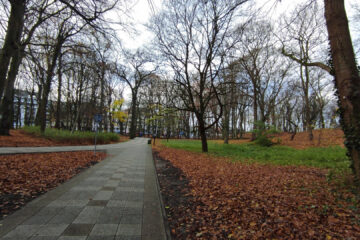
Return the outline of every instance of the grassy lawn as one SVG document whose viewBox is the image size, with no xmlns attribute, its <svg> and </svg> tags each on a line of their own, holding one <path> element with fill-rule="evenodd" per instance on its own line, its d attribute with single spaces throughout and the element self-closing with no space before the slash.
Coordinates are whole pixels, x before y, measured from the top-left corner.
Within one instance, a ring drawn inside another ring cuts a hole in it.
<svg viewBox="0 0 360 240">
<path fill-rule="evenodd" d="M 311 148 L 300 150 L 284 146 L 280 146 L 264 147 L 256 145 L 252 143 L 236 144 L 222 144 L 208 141 L 209 154 L 217 156 L 228 157 L 235 162 L 241 161 L 250 163 L 255 162 L 265 164 L 286 165 L 305 166 L 325 168 L 340 170 L 348 170 L 350 163 L 346 156 L 346 149 L 337 146 L 333 147 Z M 198 140 L 170 140 L 167 142 L 163 140 L 161 143 L 168 147 L 182 149 L 195 152 L 201 152 L 201 142 Z"/>
<path fill-rule="evenodd" d="M 50 128 L 46 129 L 44 134 L 41 134 L 40 129 L 39 127 L 24 127 L 23 130 L 28 133 L 37 136 L 42 137 L 59 142 L 70 142 L 75 143 L 90 142 L 94 142 L 95 132 L 91 132 L 87 131 L 83 132 L 79 131 L 74 131 L 74 133 L 71 133 L 71 131 L 65 130 L 61 130 Z M 116 142 L 120 139 L 118 134 L 114 133 L 107 133 L 101 132 L 103 133 L 98 133 L 97 138 L 97 143 L 101 144 L 104 143 Z"/>
</svg>

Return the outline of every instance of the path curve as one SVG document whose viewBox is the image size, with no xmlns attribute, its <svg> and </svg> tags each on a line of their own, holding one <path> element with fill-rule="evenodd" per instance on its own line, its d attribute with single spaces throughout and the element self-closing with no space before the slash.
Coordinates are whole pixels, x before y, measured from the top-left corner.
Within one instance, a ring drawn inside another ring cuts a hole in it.
<svg viewBox="0 0 360 240">
<path fill-rule="evenodd" d="M 111 239 L 127 239 L 132 240 L 140 239 L 144 240 L 167 239 L 167 234 L 165 229 L 163 212 L 151 148 L 147 143 L 147 138 L 137 138 L 130 141 L 118 144 L 100 145 L 96 149 L 106 151 L 108 155 L 106 159 L 79 174 L 55 189 L 30 202 L 23 208 L 11 215 L 0 221 L 0 239 L 14 240 L 31 239 L 63 239 L 84 239 L 91 240 L 100 239 L 104 240 Z M 0 154 L 74 151 L 93 150 L 93 146 L 67 146 L 65 147 L 30 147 L 0 148 Z"/>
</svg>

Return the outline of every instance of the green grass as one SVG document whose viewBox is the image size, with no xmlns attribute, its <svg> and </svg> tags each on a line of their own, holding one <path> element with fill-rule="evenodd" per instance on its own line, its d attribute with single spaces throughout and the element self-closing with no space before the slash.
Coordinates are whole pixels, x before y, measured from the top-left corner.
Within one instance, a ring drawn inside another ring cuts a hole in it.
<svg viewBox="0 0 360 240">
<path fill-rule="evenodd" d="M 65 130 L 60 130 L 51 128 L 47 128 L 44 133 L 45 134 L 41 134 L 40 129 L 39 127 L 24 127 L 23 130 L 28 133 L 37 136 L 42 137 L 59 142 L 79 143 L 83 143 L 85 142 L 90 143 L 94 141 L 95 133 L 96 132 L 83 131 L 85 132 L 78 131 L 74 131 L 74 133 L 71 133 L 71 131 Z M 109 143 L 113 141 L 118 141 L 119 139 L 119 135 L 115 133 L 98 133 L 97 138 L 97 143 L 102 144 Z"/>
<path fill-rule="evenodd" d="M 252 143 L 236 144 L 221 144 L 209 141 L 208 142 L 209 154 L 217 156 L 228 157 L 235 162 L 241 161 L 242 162 L 255 162 L 265 164 L 285 165 L 306 166 L 341 170 L 339 169 L 348 169 L 350 165 L 350 162 L 346 156 L 346 149 L 337 146 L 324 148 L 309 148 L 304 150 L 300 150 L 288 147 L 282 146 L 263 147 Z M 182 149 L 195 152 L 201 152 L 201 142 L 196 140 L 168 140 L 170 142 L 162 141 L 163 144 L 168 147 Z"/>
</svg>

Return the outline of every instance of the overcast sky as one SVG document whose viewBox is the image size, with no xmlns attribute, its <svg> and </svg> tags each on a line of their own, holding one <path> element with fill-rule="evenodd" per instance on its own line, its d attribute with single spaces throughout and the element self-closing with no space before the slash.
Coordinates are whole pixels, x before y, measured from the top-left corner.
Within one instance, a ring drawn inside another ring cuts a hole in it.
<svg viewBox="0 0 360 240">
<path fill-rule="evenodd" d="M 153 8 L 149 5 L 149 0 L 135 0 L 134 4 L 129 12 L 132 19 L 131 24 L 137 31 L 137 33 L 127 33 L 121 30 L 118 31 L 118 35 L 121 39 L 124 47 L 130 49 L 136 49 L 142 46 L 145 46 L 150 43 L 153 39 L 153 35 L 147 29 L 144 25 L 149 21 L 153 12 L 159 12 L 161 9 L 161 4 L 162 0 L 152 0 Z M 265 14 L 275 20 L 275 19 L 285 12 L 291 12 L 295 7 L 297 3 L 305 2 L 302 0 L 283 0 L 277 3 L 274 8 L 274 4 L 275 0 L 256 0 L 258 6 L 268 10 L 270 8 L 273 9 Z M 350 21 L 353 12 L 351 9 L 352 4 L 356 4 L 355 3 L 360 0 L 345 0 L 347 13 Z M 126 86 L 124 96 L 126 100 L 131 98 L 130 90 Z M 357 36 L 351 36 L 355 39 L 360 39 L 360 32 L 357 32 Z M 355 24 L 350 22 L 350 28 Z M 354 35 L 354 31 L 351 33 Z M 358 26 L 360 23 L 357 23 Z"/>
<path fill-rule="evenodd" d="M 118 34 L 123 41 L 123 45 L 127 48 L 131 48 L 135 49 L 152 41 L 152 34 L 148 31 L 144 25 L 148 22 L 154 9 L 155 13 L 161 10 L 161 4 L 162 0 L 152 0 L 153 5 L 153 9 L 149 4 L 149 0 L 136 0 L 129 13 L 132 18 L 132 26 L 139 32 L 134 34 L 122 32 Z M 272 10 L 269 14 L 274 19 L 282 13 L 286 11 L 289 12 L 295 7 L 297 3 L 305 2 L 302 0 L 283 0 L 276 5 L 276 7 L 273 7 L 275 0 L 257 0 L 257 5 L 261 6 L 265 9 L 271 8 Z M 351 5 L 356 3 L 359 0 L 345 0 L 346 7 L 349 19 L 352 14 Z M 354 25 L 350 21 L 350 26 Z M 352 37 L 355 38 L 355 36 Z"/>
</svg>

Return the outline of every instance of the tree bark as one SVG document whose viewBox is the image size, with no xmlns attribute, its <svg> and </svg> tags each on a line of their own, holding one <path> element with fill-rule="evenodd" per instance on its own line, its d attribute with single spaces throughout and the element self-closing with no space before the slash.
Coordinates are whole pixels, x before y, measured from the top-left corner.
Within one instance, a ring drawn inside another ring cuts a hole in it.
<svg viewBox="0 0 360 240">
<path fill-rule="evenodd" d="M 203 120 L 203 118 L 198 117 L 199 127 L 199 133 L 201 138 L 202 148 L 202 152 L 208 152 L 208 147 L 206 133 L 205 124 Z"/>
<path fill-rule="evenodd" d="M 333 67 L 335 72 L 335 84 L 339 99 L 340 113 L 342 126 L 345 134 L 346 139 L 345 144 L 352 162 L 352 168 L 359 185 L 360 183 L 360 80 L 359 71 L 357 68 L 352 42 L 349 30 L 347 17 L 344 5 L 344 0 L 324 0 L 325 6 L 325 16 L 329 38 L 332 58 Z"/>
<path fill-rule="evenodd" d="M 9 131 L 12 126 L 12 122 L 13 116 L 12 117 L 13 109 L 14 85 L 20 64 L 21 58 L 22 58 L 21 54 L 23 54 L 19 51 L 17 51 L 17 53 L 12 57 L 10 69 L 8 75 L 8 81 L 7 86 L 5 90 L 3 98 L 0 105 L 0 115 L 3 115 L 2 116 L 0 120 L 0 135 L 9 135 Z"/>
<path fill-rule="evenodd" d="M 130 139 L 132 139 L 136 137 L 136 133 L 137 117 L 137 89 L 133 89 L 135 90 L 132 90 L 132 98 L 131 115 L 130 131 L 129 133 Z M 155 134 L 154 132 L 153 134 Z"/>
<path fill-rule="evenodd" d="M 42 94 L 42 98 L 40 102 L 38 112 L 39 110 L 39 121 L 40 129 L 42 133 L 45 131 L 46 125 L 46 112 L 48 101 L 49 94 L 50 92 L 52 79 L 54 74 L 54 70 L 56 66 L 56 63 L 58 59 L 63 44 L 65 40 L 60 34 L 54 47 L 54 51 L 52 56 L 51 57 L 51 61 L 47 68 L 46 80 L 44 85 Z"/>
<path fill-rule="evenodd" d="M 22 0 L 15 0 L 11 1 L 11 7 L 6 34 L 3 46 L 0 53 L 0 100 L 4 93 L 5 87 L 7 83 L 7 76 L 9 68 L 11 58 L 16 55 L 19 50 L 21 37 L 23 30 L 26 1 Z"/>
<path fill-rule="evenodd" d="M 59 54 L 58 65 L 58 86 L 57 97 L 56 114 L 56 119 L 55 128 L 60 129 L 61 127 L 61 98 L 62 80 L 62 54 Z"/>
</svg>

